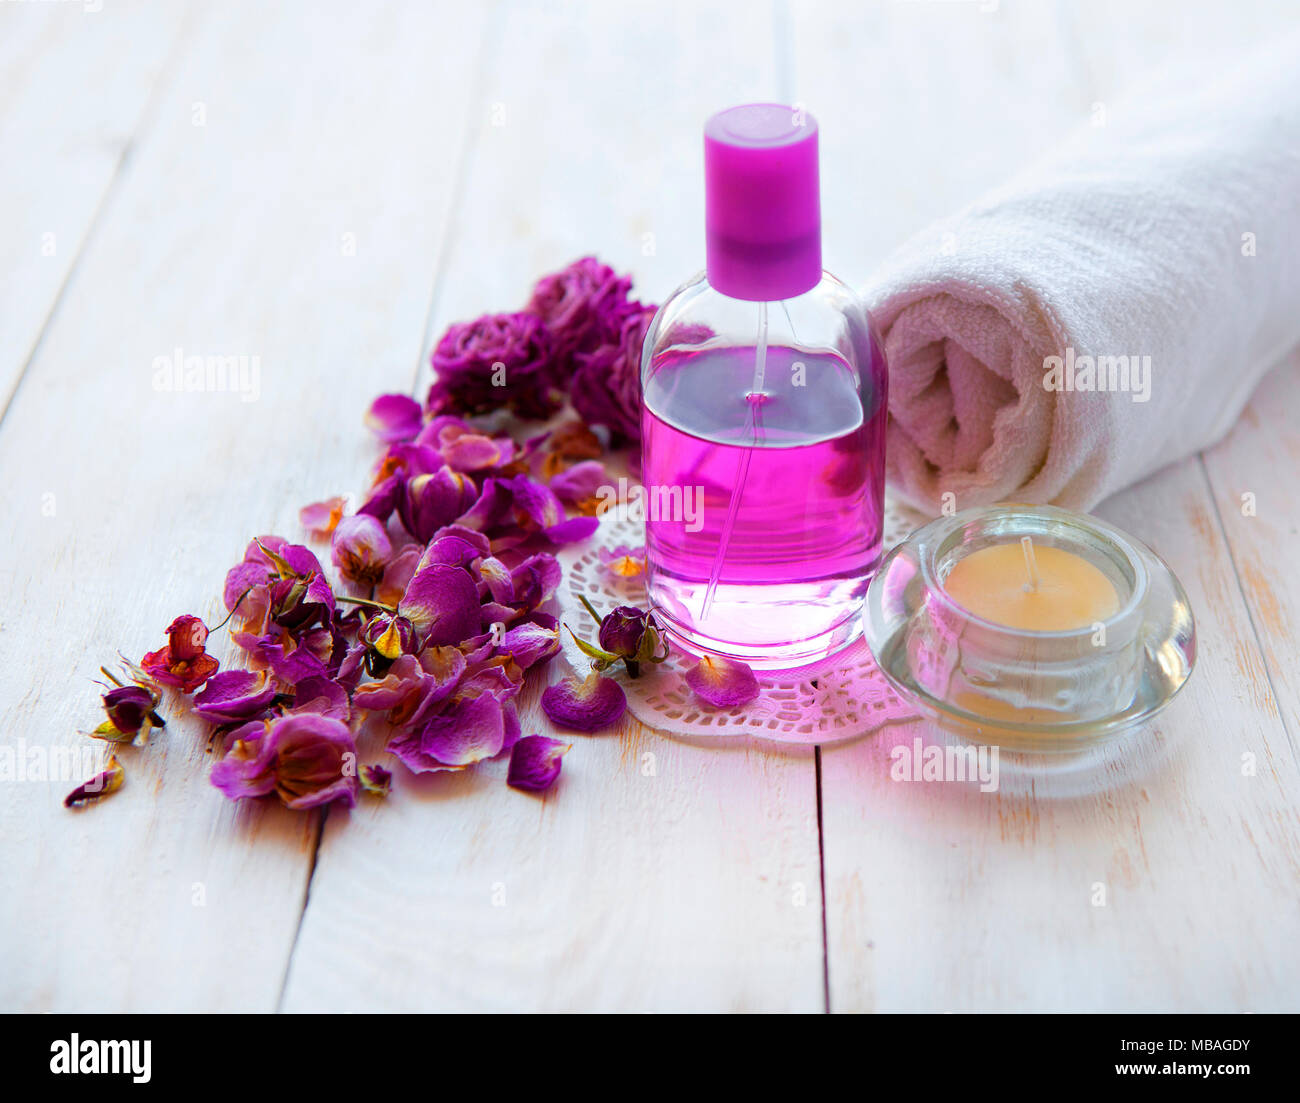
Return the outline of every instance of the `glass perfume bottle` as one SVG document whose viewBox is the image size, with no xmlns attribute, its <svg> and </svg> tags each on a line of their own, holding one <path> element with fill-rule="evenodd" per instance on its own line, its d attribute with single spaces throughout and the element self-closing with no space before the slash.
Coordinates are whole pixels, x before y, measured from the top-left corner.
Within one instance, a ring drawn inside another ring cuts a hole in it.
<svg viewBox="0 0 1300 1103">
<path fill-rule="evenodd" d="M 860 635 L 863 598 L 881 557 L 887 377 L 883 354 L 866 311 L 850 289 L 821 268 L 818 130 L 812 116 L 789 106 L 758 104 L 730 108 L 711 117 L 705 127 L 707 269 L 664 302 L 648 331 L 643 350 L 643 480 L 647 493 L 647 586 L 654 612 L 671 637 L 691 651 L 726 655 L 765 669 L 795 667 L 832 654 Z"/>
</svg>

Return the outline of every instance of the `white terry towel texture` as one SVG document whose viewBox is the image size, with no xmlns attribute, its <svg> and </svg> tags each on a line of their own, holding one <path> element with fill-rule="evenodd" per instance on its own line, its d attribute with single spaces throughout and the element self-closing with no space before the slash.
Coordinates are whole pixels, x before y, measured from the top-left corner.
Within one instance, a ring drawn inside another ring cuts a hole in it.
<svg viewBox="0 0 1300 1103">
<path fill-rule="evenodd" d="M 885 347 L 890 369 L 889 479 L 911 505 L 935 512 L 1005 500 L 1044 502 L 1082 510 L 1159 468 L 1213 443 L 1229 429 L 1265 371 L 1300 341 L 1300 36 L 1267 48 L 1227 74 L 1196 72 L 1168 92 L 1115 105 L 1102 126 L 1090 126 L 1014 181 L 908 241 L 875 275 L 865 294 Z M 1045 389 L 1051 356 L 1061 358 L 1052 384 L 1074 383 L 1077 390 Z M 1124 362 L 1099 358 L 1129 357 L 1129 391 L 1083 389 L 1124 383 Z M 1145 357 L 1150 365 L 1145 397 L 1141 389 Z"/>
</svg>

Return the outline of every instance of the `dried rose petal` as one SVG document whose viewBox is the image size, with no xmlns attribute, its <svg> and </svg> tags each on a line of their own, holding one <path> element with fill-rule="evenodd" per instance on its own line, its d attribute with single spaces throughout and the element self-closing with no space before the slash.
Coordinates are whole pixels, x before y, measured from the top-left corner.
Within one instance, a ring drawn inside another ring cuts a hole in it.
<svg viewBox="0 0 1300 1103">
<path fill-rule="evenodd" d="M 402 728 L 417 729 L 430 710 L 448 697 L 455 689 L 466 668 L 464 656 L 454 648 L 429 648 L 419 656 L 403 655 L 395 661 L 383 680 L 360 683 L 353 695 L 353 702 L 356 707 L 374 711 L 388 711 L 390 722 Z"/>
<path fill-rule="evenodd" d="M 505 467 L 513 463 L 519 454 L 519 449 L 510 436 L 488 436 L 486 430 L 473 427 L 463 420 L 453 416 L 439 416 L 433 418 L 424 428 L 416 439 L 416 443 L 430 446 L 436 450 L 446 464 L 456 471 L 486 471 Z"/>
<path fill-rule="evenodd" d="M 503 703 L 489 692 L 476 697 L 450 699 L 422 726 L 409 725 L 389 740 L 388 749 L 414 772 L 457 771 L 502 753 L 509 739 L 516 738 L 517 715 L 512 702 Z"/>
<path fill-rule="evenodd" d="M 466 432 L 444 442 L 439 448 L 448 464 L 458 472 L 481 471 L 504 466 L 509 462 L 514 450 L 513 443 L 504 438 L 492 438 L 478 433 Z"/>
<path fill-rule="evenodd" d="M 415 630 L 421 646 L 455 644 L 478 632 L 480 621 L 478 592 L 471 574 L 459 567 L 433 563 L 417 569 L 398 607 L 398 613 L 410 621 Z"/>
<path fill-rule="evenodd" d="M 378 764 L 367 764 L 360 767 L 359 776 L 361 787 L 364 791 L 380 796 L 387 796 L 391 790 L 392 782 L 392 772 Z"/>
<path fill-rule="evenodd" d="M 593 671 L 584 681 L 574 676 L 566 676 L 545 690 L 541 699 L 542 708 L 549 719 L 558 726 L 582 732 L 595 732 L 615 724 L 623 715 L 626 709 L 626 695 L 618 683 Z"/>
<path fill-rule="evenodd" d="M 558 546 L 581 541 L 587 539 L 595 533 L 599 525 L 599 518 L 592 516 L 582 516 L 573 518 L 550 527 L 545 530 L 546 537 Z"/>
<path fill-rule="evenodd" d="M 560 775 L 562 758 L 573 746 L 560 740 L 535 734 L 521 738 L 515 745 L 511 754 L 507 777 L 507 785 L 523 791 L 540 792 L 549 788 Z"/>
<path fill-rule="evenodd" d="M 751 668 L 743 662 L 718 656 L 706 656 L 684 675 L 685 682 L 703 702 L 718 708 L 729 708 L 747 703 L 758 697 L 760 692 L 759 685 Z"/>
<path fill-rule="evenodd" d="M 489 554 L 491 542 L 481 533 L 455 525 L 449 525 L 439 530 L 427 545 L 416 569 L 433 563 L 468 568 L 477 560 Z"/>
<path fill-rule="evenodd" d="M 195 713 L 211 723 L 219 724 L 242 723 L 260 716 L 271 704 L 276 695 L 276 688 L 270 681 L 265 671 L 230 670 L 212 676 L 204 689 L 194 697 Z"/>
<path fill-rule="evenodd" d="M 420 430 L 422 422 L 422 411 L 419 404 L 407 395 L 397 394 L 386 394 L 378 397 L 373 401 L 365 416 L 365 423 L 379 439 L 388 442 L 402 442 L 414 438 Z"/>
<path fill-rule="evenodd" d="M 404 547 L 391 559 L 385 568 L 383 576 L 378 584 L 375 595 L 376 600 L 384 605 L 396 606 L 404 594 L 408 585 L 416 570 L 423 550 L 419 545 L 413 544 Z"/>
<path fill-rule="evenodd" d="M 118 790 L 124 782 L 124 772 L 115 755 L 110 755 L 106 768 L 89 780 L 76 788 L 64 798 L 64 807 L 70 808 L 82 803 L 92 801 L 108 795 Z"/>
<path fill-rule="evenodd" d="M 562 505 L 556 495 L 546 486 L 533 480 L 529 476 L 521 474 L 510 479 L 501 481 L 501 485 L 512 495 L 515 509 L 529 520 L 534 527 L 544 529 L 555 525 L 563 520 L 565 515 Z"/>
<path fill-rule="evenodd" d="M 548 661 L 560 651 L 559 633 L 556 628 L 526 621 L 506 631 L 497 650 L 501 654 L 509 655 L 522 671 Z"/>
<path fill-rule="evenodd" d="M 324 538 L 332 533 L 343 516 L 346 508 L 346 498 L 337 496 L 302 507 L 299 512 L 299 519 L 304 528 L 317 538 Z"/>
<path fill-rule="evenodd" d="M 351 713 L 349 697 L 345 688 L 336 682 L 324 677 L 313 677 L 304 680 L 295 687 L 295 695 L 291 713 L 296 715 L 312 713 L 343 721 L 349 720 Z"/>
<path fill-rule="evenodd" d="M 274 677 L 282 682 L 294 685 L 307 678 L 327 675 L 327 666 L 324 658 L 307 642 L 300 644 L 290 638 L 287 643 L 260 643 L 250 650 L 257 659 L 268 664 Z"/>
<path fill-rule="evenodd" d="M 224 758 L 213 767 L 210 781 L 230 799 L 243 799 L 275 793 L 288 808 L 307 809 L 341 799 L 348 808 L 355 804 L 357 783 L 353 769 L 356 759 L 356 745 L 345 722 L 318 714 L 289 715 L 261 724 L 248 724 L 236 731 Z"/>
<path fill-rule="evenodd" d="M 604 465 L 597 460 L 587 460 L 576 464 L 554 476 L 550 482 L 551 488 L 558 498 L 565 502 L 577 504 L 595 496 L 600 487 L 608 484 L 609 480 Z"/>
<path fill-rule="evenodd" d="M 602 548 L 597 550 L 598 570 L 611 577 L 621 579 L 633 579 L 642 577 L 645 573 L 646 561 L 646 551 L 644 546 L 633 548 L 626 545 L 619 545 L 610 549 Z"/>
<path fill-rule="evenodd" d="M 581 421 L 569 420 L 550 432 L 530 440 L 543 450 L 543 459 L 539 473 L 543 479 L 551 479 L 571 464 L 582 460 L 597 459 L 605 452 L 599 438 Z"/>
</svg>

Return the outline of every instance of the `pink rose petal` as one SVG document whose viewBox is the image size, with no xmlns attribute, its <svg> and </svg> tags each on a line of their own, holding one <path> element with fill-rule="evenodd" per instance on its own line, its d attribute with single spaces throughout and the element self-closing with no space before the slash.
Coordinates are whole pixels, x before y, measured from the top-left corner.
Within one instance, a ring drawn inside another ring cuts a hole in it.
<svg viewBox="0 0 1300 1103">
<path fill-rule="evenodd" d="M 551 490 L 564 502 L 577 503 L 596 495 L 598 489 L 609 481 L 604 465 L 599 460 L 587 460 L 578 463 L 554 476 L 550 481 Z"/>
<path fill-rule="evenodd" d="M 422 411 L 419 404 L 407 395 L 397 394 L 385 394 L 376 398 L 365 415 L 365 424 L 384 442 L 408 441 L 416 436 L 420 429 L 422 421 Z"/>
<path fill-rule="evenodd" d="M 322 538 L 331 534 L 343 516 L 346 508 L 346 498 L 337 496 L 302 507 L 299 512 L 300 523 L 315 537 Z"/>
<path fill-rule="evenodd" d="M 622 717 L 626 709 L 626 697 L 622 687 L 616 682 L 593 671 L 584 681 L 570 675 L 545 689 L 541 699 L 543 710 L 549 719 L 558 726 L 582 732 L 595 732 L 613 725 Z"/>
<path fill-rule="evenodd" d="M 573 746 L 560 740 L 535 734 L 521 738 L 515 745 L 511 754 L 506 783 L 516 789 L 532 792 L 540 792 L 549 788 L 560 775 L 562 757 Z"/>
<path fill-rule="evenodd" d="M 743 662 L 722 657 L 705 655 L 699 663 L 684 675 L 685 680 L 696 696 L 709 705 L 720 708 L 733 707 L 747 703 L 758 697 L 760 690 L 757 680 L 751 668 Z"/>
<path fill-rule="evenodd" d="M 269 680 L 265 671 L 230 670 L 212 676 L 204 688 L 194 697 L 195 713 L 204 719 L 216 724 L 244 722 L 261 715 L 271 704 L 277 693 L 276 687 Z"/>
</svg>

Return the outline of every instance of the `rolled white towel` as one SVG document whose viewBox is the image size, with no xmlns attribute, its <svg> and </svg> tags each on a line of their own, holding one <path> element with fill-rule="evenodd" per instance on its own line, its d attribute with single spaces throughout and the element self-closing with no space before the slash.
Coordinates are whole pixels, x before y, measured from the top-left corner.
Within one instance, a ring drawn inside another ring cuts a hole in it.
<svg viewBox="0 0 1300 1103">
<path fill-rule="evenodd" d="M 896 490 L 915 507 L 936 511 L 1004 500 L 1047 502 L 1081 510 L 1175 460 L 1210 445 L 1229 429 L 1265 371 L 1300 341 L 1300 36 L 1280 41 L 1219 78 L 1204 73 L 1116 108 L 1009 184 L 913 238 L 885 263 L 866 290 L 890 365 L 889 477 Z"/>
</svg>

